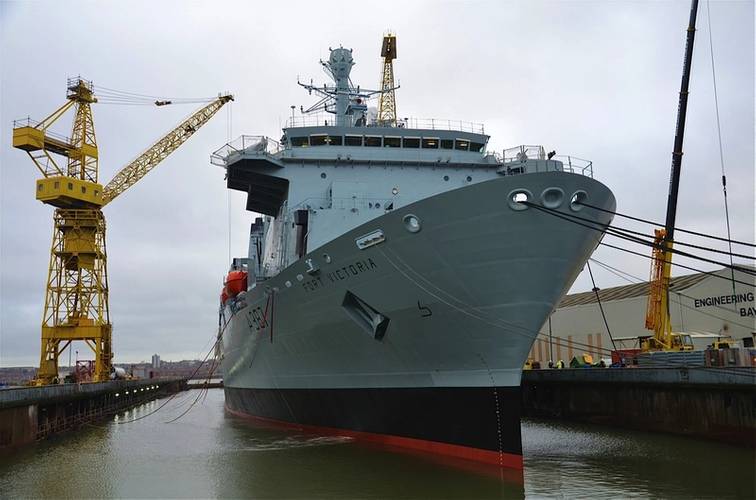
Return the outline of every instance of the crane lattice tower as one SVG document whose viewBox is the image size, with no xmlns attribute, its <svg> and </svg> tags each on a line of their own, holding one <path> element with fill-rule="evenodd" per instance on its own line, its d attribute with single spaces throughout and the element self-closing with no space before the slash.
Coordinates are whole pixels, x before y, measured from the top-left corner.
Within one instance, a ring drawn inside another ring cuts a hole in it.
<svg viewBox="0 0 756 500">
<path fill-rule="evenodd" d="M 221 96 L 192 115 L 134 160 L 119 171 L 110 183 L 103 187 L 98 181 L 98 152 L 91 105 L 97 102 L 92 83 L 80 78 L 68 79 L 66 103 L 40 123 L 29 120 L 14 123 L 13 146 L 26 151 L 44 177 L 36 182 L 36 198 L 46 204 L 56 207 L 41 332 L 42 336 L 40 364 L 35 383 L 41 385 L 56 382 L 58 375 L 58 360 L 61 354 L 74 341 L 84 341 L 95 354 L 93 381 L 104 381 L 110 378 L 112 358 L 112 325 L 110 321 L 108 299 L 107 256 L 105 238 L 106 223 L 101 208 L 133 185 L 187 139 L 233 97 L 229 95 Z M 71 137 L 64 137 L 47 130 L 73 106 L 75 114 Z M 61 168 L 56 161 L 55 156 L 66 158 L 66 168 Z"/>
<path fill-rule="evenodd" d="M 387 33 L 383 38 L 381 53 L 383 60 L 383 66 L 381 86 L 381 91 L 379 103 L 378 123 L 383 126 L 396 126 L 397 118 L 393 65 L 393 60 L 397 57 L 396 46 L 396 36 L 391 33 Z"/>
</svg>

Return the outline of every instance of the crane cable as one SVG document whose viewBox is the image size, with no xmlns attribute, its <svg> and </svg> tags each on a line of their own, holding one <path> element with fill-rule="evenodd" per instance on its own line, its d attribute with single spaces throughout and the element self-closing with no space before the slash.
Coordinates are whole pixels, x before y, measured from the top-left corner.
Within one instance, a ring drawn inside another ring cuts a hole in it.
<svg viewBox="0 0 756 500">
<path fill-rule="evenodd" d="M 723 150 L 718 95 L 716 80 L 712 30 L 711 25 L 710 0 L 707 0 L 707 17 L 711 64 L 713 88 L 716 117 L 721 173 L 721 178 L 724 202 L 726 226 L 730 253 L 730 263 L 733 264 L 731 232 L 726 184 L 726 177 Z M 735 294 L 735 279 L 734 270 L 731 266 L 731 271 L 733 294 Z"/>
<path fill-rule="evenodd" d="M 118 90 L 100 86 L 94 86 L 94 93 L 98 98 L 98 103 L 103 104 L 130 105 L 163 106 L 171 104 L 194 104 L 211 102 L 218 97 L 171 97 L 155 95 L 142 94 Z"/>
</svg>

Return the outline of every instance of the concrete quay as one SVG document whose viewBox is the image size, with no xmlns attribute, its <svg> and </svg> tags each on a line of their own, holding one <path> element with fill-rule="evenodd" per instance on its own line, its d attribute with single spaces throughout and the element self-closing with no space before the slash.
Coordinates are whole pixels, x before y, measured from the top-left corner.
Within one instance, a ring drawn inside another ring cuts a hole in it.
<svg viewBox="0 0 756 500">
<path fill-rule="evenodd" d="M 20 446 L 44 439 L 51 435 L 76 429 L 86 424 L 106 418 L 118 412 L 157 398 L 186 389 L 186 379 L 171 377 L 136 380 L 119 380 L 97 383 L 63 384 L 34 387 L 7 388 L 0 390 L 0 450 Z"/>
<path fill-rule="evenodd" d="M 629 428 L 686 435 L 756 448 L 756 367 L 705 368 L 701 367 L 672 367 L 667 368 L 593 368 L 525 370 L 522 377 L 522 407 L 524 416 L 582 421 Z"/>
</svg>

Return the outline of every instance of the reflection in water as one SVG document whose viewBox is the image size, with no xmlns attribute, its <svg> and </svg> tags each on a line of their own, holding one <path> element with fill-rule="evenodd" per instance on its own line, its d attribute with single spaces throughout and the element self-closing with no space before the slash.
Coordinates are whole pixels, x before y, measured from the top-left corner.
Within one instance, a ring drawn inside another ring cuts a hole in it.
<svg viewBox="0 0 756 500">
<path fill-rule="evenodd" d="M 0 497 L 129 497 L 133 498 L 180 497 L 335 498 L 462 498 L 583 497 L 754 498 L 752 450 L 668 436 L 616 430 L 577 424 L 530 421 L 524 423 L 525 472 L 502 471 L 461 460 L 452 460 L 356 442 L 349 438 L 319 436 L 257 426 L 223 413 L 223 390 L 213 390 L 185 416 L 174 423 L 164 423 L 183 412 L 197 395 L 195 390 L 178 396 L 155 415 L 127 424 L 110 422 L 38 444 L 0 457 Z M 127 421 L 153 411 L 161 402 L 154 401 L 119 416 L 118 422 Z"/>
</svg>

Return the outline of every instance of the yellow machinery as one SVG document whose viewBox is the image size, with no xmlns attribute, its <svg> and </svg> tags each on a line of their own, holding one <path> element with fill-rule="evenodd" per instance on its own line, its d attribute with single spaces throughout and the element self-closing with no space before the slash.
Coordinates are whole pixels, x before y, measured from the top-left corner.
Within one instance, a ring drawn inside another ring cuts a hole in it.
<svg viewBox="0 0 756 500">
<path fill-rule="evenodd" d="M 381 53 L 383 60 L 382 80 L 380 89 L 381 91 L 377 122 L 382 126 L 395 126 L 397 122 L 397 118 L 393 66 L 393 60 L 396 59 L 396 36 L 389 32 L 383 38 Z"/>
<path fill-rule="evenodd" d="M 36 182 L 36 199 L 55 207 L 53 235 L 42 324 L 42 336 L 40 366 L 34 384 L 41 385 L 55 382 L 58 376 L 58 360 L 61 353 L 74 341 L 85 341 L 95 354 L 94 381 L 104 381 L 110 377 L 112 354 L 112 326 L 110 322 L 108 300 L 107 257 L 105 239 L 105 220 L 101 209 L 138 181 L 199 129 L 226 103 L 234 98 L 230 95 L 220 96 L 189 117 L 129 164 L 122 168 L 106 186 L 99 183 L 98 153 L 91 104 L 97 102 L 91 82 L 77 78 L 68 80 L 66 103 L 39 124 L 29 120 L 13 129 L 13 146 L 27 152 L 44 177 Z M 76 109 L 71 138 L 56 135 L 48 129 L 71 108 Z M 66 165 L 62 168 L 55 160 L 56 156 L 65 158 Z"/>
<path fill-rule="evenodd" d="M 658 350 L 688 351 L 693 349 L 690 335 L 672 333 L 669 305 L 669 293 L 677 203 L 683 152 L 683 143 L 692 57 L 695 35 L 695 25 L 698 7 L 698 0 L 692 0 L 686 43 L 682 80 L 679 94 L 678 111 L 672 158 L 665 228 L 656 230 L 653 247 L 650 283 L 645 327 L 654 332 L 653 337 L 641 338 L 640 347 L 643 351 Z"/>
</svg>

